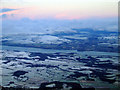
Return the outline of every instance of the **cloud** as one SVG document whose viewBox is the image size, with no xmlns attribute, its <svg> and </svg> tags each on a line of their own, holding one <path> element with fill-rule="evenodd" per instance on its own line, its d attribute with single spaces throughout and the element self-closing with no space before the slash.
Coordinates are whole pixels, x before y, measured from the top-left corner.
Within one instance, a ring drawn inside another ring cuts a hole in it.
<svg viewBox="0 0 120 90">
<path fill-rule="evenodd" d="M 2 18 L 7 18 L 8 15 L 6 14 L 4 14 L 0 16 Z"/>
<path fill-rule="evenodd" d="M 6 14 L 2 14 L 1 16 L 0 14 L 0 18 L 4 19 L 10 17 L 14 17 L 15 14 L 8 14 L 10 15 Z"/>
<path fill-rule="evenodd" d="M 18 9 L 14 9 L 5 8 L 1 9 L 0 10 L 1 12 L 0 13 L 12 11 L 16 10 Z"/>
<path fill-rule="evenodd" d="M 47 19 L 49 20 L 44 19 L 36 20 L 32 20 L 28 18 L 24 18 L 24 19 L 17 20 L 13 20 L 9 19 L 11 20 L 6 19 L 2 21 L 2 30 L 3 34 L 19 34 L 23 33 L 32 34 L 49 34 L 61 32 L 65 32 L 69 33 L 68 32 L 72 33 L 76 32 L 72 29 L 75 28 L 79 28 L 77 29 L 84 28 L 90 28 L 94 30 L 103 30 L 112 31 L 116 31 L 118 30 L 118 26 L 117 23 L 118 23 L 117 19 L 111 18 L 107 19 L 105 18 L 94 19 L 78 20 L 59 20 L 53 19 L 51 20 Z M 6 15 L 3 16 L 6 17 Z"/>
</svg>

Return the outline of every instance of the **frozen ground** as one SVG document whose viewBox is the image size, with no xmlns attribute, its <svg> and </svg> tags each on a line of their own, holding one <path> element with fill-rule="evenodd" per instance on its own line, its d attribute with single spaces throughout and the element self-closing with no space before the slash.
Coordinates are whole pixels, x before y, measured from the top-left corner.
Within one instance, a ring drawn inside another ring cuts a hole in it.
<svg viewBox="0 0 120 90">
<path fill-rule="evenodd" d="M 61 52 L 51 53 L 31 52 L 27 52 L 15 50 L 14 51 L 4 50 L 0 52 L 3 56 L 2 59 L 3 59 L 1 63 L 2 63 L 2 73 L 0 76 L 2 76 L 2 86 L 7 87 L 16 87 L 16 86 L 33 88 L 34 87 L 39 88 L 40 84 L 46 82 L 60 81 L 75 82 L 79 83 L 83 88 L 90 87 L 95 87 L 93 88 L 102 87 L 108 88 L 113 87 L 117 87 L 119 79 L 118 76 L 119 76 L 118 71 L 118 67 L 117 69 L 118 63 L 118 55 L 116 54 L 103 53 L 95 54 L 97 53 L 92 53 L 94 55 L 90 55 L 91 53 L 89 52 L 82 53 L 78 52 Z M 112 58 L 111 56 L 112 54 Z"/>
</svg>

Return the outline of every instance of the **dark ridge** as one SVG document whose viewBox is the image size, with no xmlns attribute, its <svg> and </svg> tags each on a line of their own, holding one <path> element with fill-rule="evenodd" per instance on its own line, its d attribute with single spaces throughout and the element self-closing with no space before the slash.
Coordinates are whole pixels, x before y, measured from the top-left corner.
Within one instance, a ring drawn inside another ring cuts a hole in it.
<svg viewBox="0 0 120 90">
<path fill-rule="evenodd" d="M 88 74 L 86 74 L 78 72 L 74 72 L 74 74 L 70 74 L 67 78 L 75 78 L 73 77 L 78 78 L 82 76 L 88 76 Z"/>
<path fill-rule="evenodd" d="M 55 82 L 46 83 L 42 83 L 39 89 L 42 90 L 67 90 L 65 89 L 72 90 L 78 90 L 82 88 L 80 84 L 72 82 L 65 82 L 53 81 Z M 50 84 L 54 84 L 53 87 L 46 86 L 48 85 L 52 85 Z M 71 89 L 69 89 L 67 88 L 71 87 Z M 64 86 L 66 87 L 63 87 Z"/>
<path fill-rule="evenodd" d="M 29 72 L 20 70 L 15 72 L 14 71 L 13 76 L 20 77 L 18 76 L 23 75 Z"/>
<path fill-rule="evenodd" d="M 42 83 L 38 89 L 34 89 L 35 88 L 21 87 L 21 86 L 18 86 L 18 87 L 2 87 L 2 90 L 81 90 L 81 89 L 88 89 L 89 90 L 89 89 L 95 90 L 95 88 L 94 87 L 82 88 L 82 86 L 79 83 L 75 83 L 75 82 L 59 82 L 59 81 L 53 81 L 53 82 L 45 82 L 45 83 Z M 53 84 L 53 86 L 51 84 Z M 50 85 L 51 85 L 51 86 Z"/>
</svg>

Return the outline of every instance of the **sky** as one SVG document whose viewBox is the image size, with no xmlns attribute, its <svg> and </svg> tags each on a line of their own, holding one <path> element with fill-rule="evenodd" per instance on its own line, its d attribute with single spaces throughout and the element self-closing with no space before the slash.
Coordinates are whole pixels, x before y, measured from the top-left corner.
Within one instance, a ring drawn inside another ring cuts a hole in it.
<svg viewBox="0 0 120 90">
<path fill-rule="evenodd" d="M 0 0 L 0 34 L 11 34 L 16 33 L 14 34 L 25 33 L 45 33 L 64 32 L 75 32 L 71 29 L 74 28 L 91 28 L 95 30 L 99 30 L 116 31 L 118 30 L 118 19 L 117 21 L 118 13 L 118 1 L 120 0 Z"/>
<path fill-rule="evenodd" d="M 117 17 L 118 13 L 118 1 L 120 0 L 2 0 L 0 1 L 1 5 L 0 10 L 4 11 L 1 13 L 0 14 L 3 18 L 4 19 L 18 19 L 27 18 L 35 20 L 36 19 L 62 19 L 62 20 L 66 19 L 71 20 L 76 19 L 80 19 L 97 18 L 106 18 Z"/>
</svg>

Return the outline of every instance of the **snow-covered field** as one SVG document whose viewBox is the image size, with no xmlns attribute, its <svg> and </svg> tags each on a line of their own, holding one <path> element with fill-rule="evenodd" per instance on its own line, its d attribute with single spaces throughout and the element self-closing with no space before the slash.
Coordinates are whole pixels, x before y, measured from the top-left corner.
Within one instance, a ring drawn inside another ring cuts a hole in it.
<svg viewBox="0 0 120 90">
<path fill-rule="evenodd" d="M 33 44 L 31 43 L 35 44 L 34 43 L 38 44 L 36 43 L 47 44 L 59 44 L 65 42 L 69 42 L 71 41 L 64 38 L 61 38 L 56 36 L 48 35 L 38 35 L 40 36 L 36 35 L 25 35 L 27 34 L 24 35 L 23 33 L 24 37 L 21 35 L 16 36 L 18 35 L 11 36 L 13 35 L 7 36 L 7 38 L 3 38 L 2 41 L 9 41 L 14 43 L 27 44 Z"/>
<path fill-rule="evenodd" d="M 97 54 L 94 53 L 94 55 L 90 55 L 90 52 L 80 53 L 70 52 L 66 53 L 61 52 L 51 53 L 31 52 L 3 50 L 4 51 L 1 51 L 3 60 L 1 61 L 2 65 L 2 73 L 0 76 L 2 76 L 2 86 L 9 87 L 14 87 L 18 86 L 23 87 L 31 87 L 37 88 L 39 87 L 41 83 L 45 82 L 60 81 L 73 81 L 75 82 L 80 81 L 80 83 L 82 86 L 83 87 L 88 87 L 92 86 L 93 87 L 97 87 L 97 83 L 101 83 L 103 80 L 104 84 L 104 85 L 101 84 L 102 87 L 115 87 L 117 86 L 108 82 L 116 83 L 117 82 L 116 75 L 115 75 L 118 71 L 117 69 L 113 68 L 109 69 L 109 67 L 108 66 L 106 70 L 102 67 L 101 66 L 102 64 L 106 64 L 106 65 L 112 62 L 112 65 L 116 65 L 117 55 L 118 54 L 111 54 L 113 55 L 112 58 L 106 53 L 107 54 L 99 53 L 99 58 Z M 94 83 L 82 83 L 83 80 L 87 82 L 96 82 Z M 96 73 L 103 74 L 103 76 L 96 75 L 98 74 Z M 88 62 L 91 62 L 93 66 L 89 65 Z M 105 78 L 105 82 L 103 79 L 101 79 L 103 77 Z M 104 75 L 105 73 L 106 77 L 104 77 Z M 94 59 L 92 62 L 92 58 Z M 86 59 L 88 60 L 86 63 Z M 109 73 L 109 74 L 106 73 L 110 72 Z"/>
</svg>

